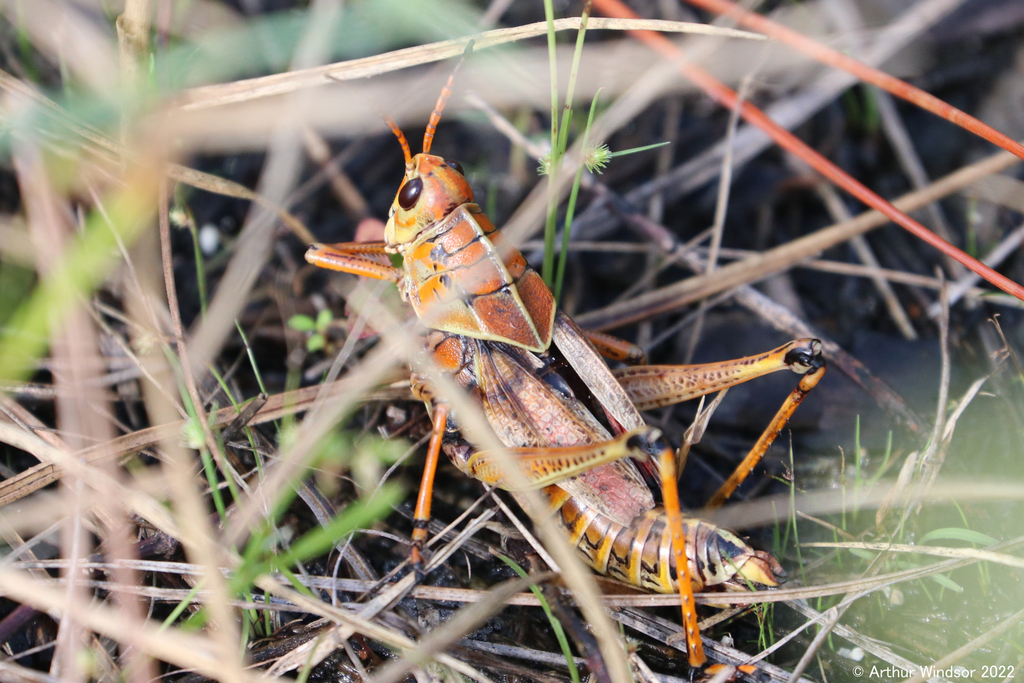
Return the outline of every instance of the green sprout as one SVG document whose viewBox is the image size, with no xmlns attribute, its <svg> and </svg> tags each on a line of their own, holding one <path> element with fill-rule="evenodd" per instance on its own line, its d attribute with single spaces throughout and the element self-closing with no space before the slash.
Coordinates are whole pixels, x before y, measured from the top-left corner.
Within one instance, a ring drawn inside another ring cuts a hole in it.
<svg viewBox="0 0 1024 683">
<path fill-rule="evenodd" d="M 327 338 L 326 333 L 334 319 L 331 311 L 325 308 L 319 311 L 315 319 L 305 314 L 298 314 L 291 317 L 286 324 L 291 328 L 308 335 L 306 341 L 307 351 L 312 352 L 321 350 L 326 346 Z"/>
</svg>

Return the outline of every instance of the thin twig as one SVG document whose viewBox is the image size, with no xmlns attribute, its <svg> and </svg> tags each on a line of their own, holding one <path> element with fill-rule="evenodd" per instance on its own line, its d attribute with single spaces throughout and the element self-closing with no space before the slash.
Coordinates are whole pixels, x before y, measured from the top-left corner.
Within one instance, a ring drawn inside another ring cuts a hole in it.
<svg viewBox="0 0 1024 683">
<path fill-rule="evenodd" d="M 1003 238 L 998 245 L 991 250 L 982 260 L 991 267 L 996 267 L 1016 252 L 1024 240 L 1024 225 L 1021 225 Z M 980 278 L 975 273 L 966 272 L 962 277 L 949 286 L 949 305 L 951 306 L 961 299 L 967 292 L 979 282 Z M 927 314 L 932 318 L 937 318 L 941 312 L 941 302 L 936 302 L 928 308 Z"/>
<path fill-rule="evenodd" d="M 725 153 L 723 157 L 710 242 L 704 270 L 705 274 L 709 275 L 717 269 L 732 181 L 733 146 L 740 117 L 740 110 L 746 99 L 753 80 L 753 72 L 744 77 L 737 92 L 737 101 L 730 112 L 725 143 Z M 683 361 L 684 364 L 690 364 L 701 336 L 708 299 L 701 299 L 697 316 L 692 329 Z"/>
<path fill-rule="evenodd" d="M 860 235 L 851 239 L 850 243 L 858 257 L 866 267 L 877 291 L 881 295 L 892 320 L 905 339 L 910 340 L 917 339 L 917 335 L 906 313 L 888 282 L 880 273 L 880 265 L 864 235 Z M 832 185 L 818 182 L 815 189 L 824 202 L 833 220 L 837 222 L 848 221 L 853 217 Z"/>
<path fill-rule="evenodd" d="M 726 265 L 712 274 L 696 276 L 637 297 L 577 317 L 577 322 L 593 329 L 605 330 L 631 323 L 650 316 L 676 310 L 703 297 L 743 284 L 756 282 L 772 274 L 788 269 L 805 258 L 814 256 L 829 248 L 888 223 L 889 219 L 876 211 L 867 211 L 850 220 L 827 227 L 758 255 Z M 926 190 L 909 193 L 892 203 L 901 210 L 910 212 L 965 187 L 978 179 L 1005 169 L 1018 163 L 1019 159 L 1007 152 L 1001 152 L 961 169 L 936 181 Z"/>
</svg>

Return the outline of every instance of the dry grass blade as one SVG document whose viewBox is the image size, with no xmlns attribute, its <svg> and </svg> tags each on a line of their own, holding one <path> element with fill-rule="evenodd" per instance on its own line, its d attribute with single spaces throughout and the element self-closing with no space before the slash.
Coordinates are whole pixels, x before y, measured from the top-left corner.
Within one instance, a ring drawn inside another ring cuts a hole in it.
<svg viewBox="0 0 1024 683">
<path fill-rule="evenodd" d="M 275 213 L 303 244 L 314 243 L 316 239 L 305 225 L 285 208 L 261 195 L 237 183 L 206 173 L 172 163 L 168 168 L 168 176 L 178 181 L 199 189 L 225 196 L 234 197 L 251 201 Z"/>
<path fill-rule="evenodd" d="M 902 544 L 879 543 L 840 542 L 834 543 L 822 542 L 804 543 L 803 547 L 827 547 L 851 549 L 859 549 L 882 552 L 913 553 L 937 557 L 964 558 L 990 562 L 1020 569 L 1024 569 L 1024 558 L 1020 558 L 1009 555 L 971 548 L 961 548 L 921 546 Z"/>
<path fill-rule="evenodd" d="M 888 223 L 889 219 L 877 211 L 868 211 L 850 220 L 828 227 L 765 252 L 724 266 L 712 274 L 696 276 L 620 303 L 578 316 L 578 321 L 591 329 L 604 330 L 625 325 L 658 314 L 675 310 L 700 299 L 736 286 L 756 282 L 770 275 L 794 266 L 803 259 L 817 255 L 826 249 Z M 1018 163 L 1020 159 L 1006 152 L 1000 152 L 938 180 L 925 190 L 912 192 L 894 201 L 893 205 L 903 211 L 913 211 L 973 183 L 979 179 L 1002 171 Z"/>
<path fill-rule="evenodd" d="M 759 593 L 755 596 L 725 596 L 712 592 L 695 594 L 700 604 L 733 604 L 789 602 L 856 593 L 843 601 L 847 604 L 867 594 L 897 584 L 981 562 L 991 562 L 1017 568 L 1021 558 L 988 550 L 947 548 L 878 543 L 805 543 L 804 547 L 861 548 L 883 552 L 895 546 L 897 552 L 938 551 L 921 554 L 952 558 L 956 563 L 943 563 L 879 575 L 866 579 L 861 579 Z M 430 586 L 415 586 L 413 580 L 406 578 L 397 583 L 389 585 L 386 591 L 369 603 L 351 603 L 360 608 L 360 618 L 369 619 L 406 597 L 435 601 L 474 603 L 491 600 L 490 590 L 465 589 Z M 194 600 L 210 597 L 211 591 L 134 587 L 94 580 L 83 585 L 176 602 L 188 597 Z M 630 594 L 605 593 L 600 602 L 610 608 L 637 607 L 679 607 L 679 595 Z M 296 578 L 299 584 L 312 588 L 362 593 L 380 586 L 380 582 L 307 576 Z M 160 563 L 142 562 L 126 564 L 141 570 L 200 576 L 202 568 L 186 563 Z M 536 607 L 540 605 L 538 598 L 531 592 L 521 592 L 507 597 L 507 605 Z M 17 568 L 64 568 L 71 565 L 66 561 L 25 561 L 16 563 Z M 279 663 L 272 673 L 281 674 L 303 665 L 309 651 L 302 651 L 292 664 Z M 82 569 L 110 569 L 114 564 L 82 562 Z M 284 588 L 292 585 L 286 578 L 274 575 L 272 579 Z M 702 628 L 719 620 L 717 615 L 702 622 Z M 49 578 L 50 583 L 60 585 L 63 581 Z M 287 611 L 289 603 L 276 607 Z M 434 561 L 433 569 L 444 563 Z M 441 560 L 447 560 L 451 553 L 446 553 Z"/>
<path fill-rule="evenodd" d="M 677 451 L 676 458 L 676 467 L 678 472 L 683 472 L 692 446 L 700 442 L 706 430 L 715 411 L 724 399 L 728 392 L 728 387 L 716 394 L 713 400 L 705 407 L 705 397 L 701 397 L 694 420 L 685 432 L 682 443 Z"/>
<path fill-rule="evenodd" d="M 474 41 L 474 50 L 479 51 L 495 46 L 546 34 L 547 26 L 544 21 L 532 24 L 491 30 L 475 36 L 458 38 L 395 51 L 371 57 L 221 85 L 206 86 L 187 91 L 177 103 L 182 111 L 197 110 L 292 92 L 298 89 L 327 84 L 337 81 L 367 78 L 419 65 L 446 60 L 461 55 L 470 39 Z M 592 18 L 588 24 L 588 30 L 602 29 L 622 31 L 640 29 L 671 33 L 689 33 L 727 38 L 762 39 L 757 34 L 695 23 L 656 20 Z M 556 20 L 555 31 L 579 30 L 581 20 L 577 17 Z"/>
<path fill-rule="evenodd" d="M 185 420 L 178 420 L 124 435 L 113 440 L 107 449 L 96 447 L 86 449 L 73 454 L 74 459 L 85 464 L 91 464 L 102 458 L 129 455 L 153 446 L 161 440 L 179 434 L 185 424 Z M 44 463 L 26 470 L 0 483 L 0 509 L 61 479 L 64 473 L 59 465 Z M 280 419 L 310 409 L 322 388 L 315 386 L 292 391 L 270 397 L 264 406 L 254 415 L 249 424 L 255 425 Z M 408 386 L 387 390 L 371 391 L 360 394 L 360 401 L 384 401 L 406 399 L 410 397 Z M 219 427 L 226 426 L 237 417 L 238 413 L 234 408 L 228 406 L 210 415 L 212 426 Z M 354 391 L 358 385 L 353 378 L 347 378 L 329 386 L 329 396 L 344 395 Z"/>
<path fill-rule="evenodd" d="M 1005 175 L 993 175 L 980 180 L 965 188 L 964 194 L 971 197 L 999 204 L 1024 212 L 1024 181 Z"/>
<path fill-rule="evenodd" d="M 244 672 L 240 677 L 234 676 L 230 669 L 238 670 L 231 662 L 220 659 L 208 638 L 182 632 L 175 629 L 163 629 L 151 623 L 141 625 L 129 623 L 110 607 L 94 603 L 68 603 L 64 592 L 40 585 L 38 581 L 20 572 L 0 566 L 0 580 L 8 597 L 40 609 L 72 614 L 84 626 L 122 642 L 132 642 L 155 658 L 174 663 L 186 669 L 195 669 L 220 680 L 238 678 L 243 681 L 265 680 L 260 677 Z"/>
<path fill-rule="evenodd" d="M 165 588 L 146 586 L 133 586 L 107 581 L 81 581 L 83 586 L 106 591 L 123 593 L 160 601 L 177 603 L 187 599 L 196 602 L 211 597 L 211 591 L 179 588 Z M 439 602 L 476 603 L 490 599 L 490 590 L 453 588 L 420 585 L 413 587 L 402 597 Z M 364 593 L 378 586 L 379 582 L 354 579 L 336 579 L 312 576 L 296 577 L 299 584 L 309 588 Z M 162 563 L 142 562 L 138 563 L 118 563 L 144 571 L 153 571 L 170 574 L 201 575 L 201 568 L 187 563 Z M 231 605 L 237 607 L 250 607 L 256 604 L 260 609 L 287 611 L 293 611 L 294 605 L 288 602 L 273 603 L 232 600 Z M 520 592 L 507 598 L 505 605 L 540 607 L 540 600 L 531 592 Z M 27 561 L 14 564 L 15 568 L 64 568 L 70 566 L 70 561 Z M 607 603 L 623 606 L 640 604 L 635 595 L 632 602 L 628 596 L 608 596 Z M 83 562 L 78 566 L 95 570 L 111 570 L 119 564 Z M 292 583 L 283 576 L 273 575 L 274 580 L 282 587 L 293 587 Z M 62 586 L 63 580 L 46 578 L 43 582 Z M 362 603 L 346 603 L 346 608 L 359 607 Z M 275 670 L 279 673 L 292 670 L 283 666 Z M 306 661 L 300 657 L 295 668 L 301 667 Z"/>
<path fill-rule="evenodd" d="M 9 661 L 0 661 L 0 672 L 2 672 L 3 676 L 14 683 L 57 683 L 57 678 L 16 664 Z"/>
</svg>

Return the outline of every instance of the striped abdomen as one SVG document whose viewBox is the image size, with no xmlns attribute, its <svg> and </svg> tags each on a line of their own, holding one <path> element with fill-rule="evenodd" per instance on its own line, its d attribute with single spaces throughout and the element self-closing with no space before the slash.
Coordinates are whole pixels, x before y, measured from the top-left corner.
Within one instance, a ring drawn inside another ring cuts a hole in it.
<svg viewBox="0 0 1024 683">
<path fill-rule="evenodd" d="M 657 508 L 636 516 L 628 526 L 617 523 L 593 507 L 589 507 L 555 485 L 544 489 L 559 520 L 569 535 L 571 542 L 597 572 L 641 588 L 661 593 L 675 593 L 678 589 L 677 571 L 671 537 L 663 510 Z M 700 519 L 683 518 L 686 548 L 694 590 L 718 586 L 730 590 L 748 591 L 748 581 L 767 586 L 776 586 L 784 573 L 777 561 L 767 553 L 754 550 L 732 533 Z"/>
</svg>

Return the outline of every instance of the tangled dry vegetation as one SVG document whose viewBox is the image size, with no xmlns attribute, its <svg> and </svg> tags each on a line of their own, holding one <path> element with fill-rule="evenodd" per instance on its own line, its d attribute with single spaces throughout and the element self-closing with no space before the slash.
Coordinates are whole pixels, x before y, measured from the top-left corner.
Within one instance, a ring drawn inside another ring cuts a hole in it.
<svg viewBox="0 0 1024 683">
<path fill-rule="evenodd" d="M 301 259 L 307 243 L 375 239 L 402 175 L 402 156 L 378 114 L 394 116 L 415 142 L 466 36 L 477 38 L 436 139 L 435 152 L 463 163 L 481 205 L 536 266 L 549 184 L 536 170 L 552 114 L 543 2 L 204 0 L 34 0 L 1 3 L 0 60 L 5 162 L 0 170 L 0 469 L 0 681 L 212 679 L 233 683 L 282 675 L 329 680 L 570 680 L 570 667 L 601 680 L 677 680 L 690 675 L 678 636 L 678 597 L 639 594 L 588 574 L 577 561 L 553 563 L 519 508 L 441 463 L 425 580 L 408 571 L 411 508 L 429 421 L 409 390 L 410 329 L 395 289 L 313 269 Z M 629 336 L 659 362 L 712 361 L 766 350 L 789 338 L 820 337 L 831 371 L 735 501 L 712 518 L 776 554 L 791 577 L 783 588 L 735 597 L 700 595 L 702 626 L 711 659 L 727 663 L 760 662 L 757 677 L 826 681 L 942 679 L 918 666 L 965 667 L 975 680 L 1024 676 L 1024 561 L 1019 524 L 1024 508 L 1024 374 L 1018 356 L 1024 337 L 1020 304 L 837 190 L 681 79 L 675 63 L 595 14 L 574 81 L 577 138 L 591 99 L 600 98 L 591 138 L 617 151 L 667 141 L 667 146 L 615 159 L 604 172 L 583 174 L 561 304 L 583 324 Z M 749 33 L 693 37 L 661 24 L 691 62 L 705 66 L 813 147 L 940 234 L 1020 283 L 1023 195 L 1018 158 L 779 43 Z M 763 5 L 757 11 L 948 99 L 1016 139 L 1024 137 L 1024 13 L 1016 0 L 817 1 Z M 697 510 L 750 446 L 793 382 L 770 378 L 732 390 L 691 452 L 682 481 L 684 503 Z M 556 55 L 559 83 L 567 83 L 581 7 L 562 1 Z M 679 4 L 637 0 L 630 5 L 645 18 L 704 22 L 712 18 Z M 678 445 L 695 410 L 654 410 L 647 418 Z M 580 150 L 572 148 L 555 186 L 567 194 Z M 499 554 L 529 569 L 520 579 Z"/>
</svg>

